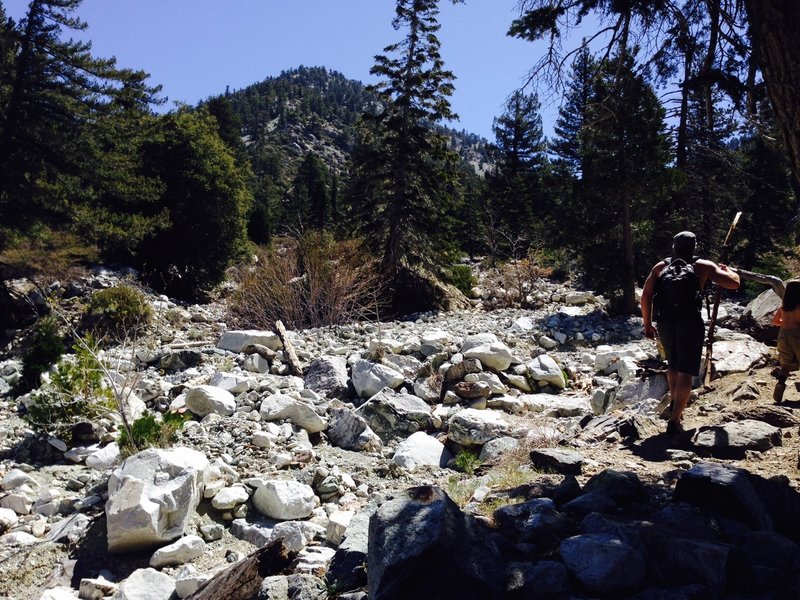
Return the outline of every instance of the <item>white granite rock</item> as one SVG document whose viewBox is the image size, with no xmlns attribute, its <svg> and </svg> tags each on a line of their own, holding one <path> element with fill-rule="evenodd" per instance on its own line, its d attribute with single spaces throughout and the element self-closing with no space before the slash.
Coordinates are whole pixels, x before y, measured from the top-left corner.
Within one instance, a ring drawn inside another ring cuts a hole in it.
<svg viewBox="0 0 800 600">
<path fill-rule="evenodd" d="M 342 541 L 355 512 L 349 511 L 335 511 L 330 514 L 326 530 L 325 538 L 327 542 L 335 547 L 339 545 Z"/>
<path fill-rule="evenodd" d="M 104 471 L 111 468 L 116 465 L 121 461 L 120 449 L 116 442 L 112 442 L 101 448 L 96 450 L 87 456 L 84 463 L 89 467 L 96 470 Z"/>
<path fill-rule="evenodd" d="M 212 505 L 219 510 L 231 510 L 237 506 L 245 503 L 249 499 L 249 495 L 244 487 L 237 485 L 238 486 L 227 487 L 221 490 L 213 496 Z"/>
<path fill-rule="evenodd" d="M 327 426 L 327 421 L 317 414 L 313 407 L 288 395 L 282 394 L 273 394 L 262 401 L 259 412 L 263 421 L 278 421 L 287 420 L 311 433 L 317 433 L 324 430 Z"/>
<path fill-rule="evenodd" d="M 364 360 L 357 360 L 352 365 L 352 382 L 357 395 L 364 398 L 370 398 L 384 388 L 387 387 L 394 389 L 400 386 L 405 379 L 402 373 L 384 365 Z"/>
<path fill-rule="evenodd" d="M 202 498 L 205 475 L 210 463 L 201 452 L 186 448 L 174 448 L 169 450 L 148 449 L 126 459 L 120 468 L 113 472 L 108 483 L 108 500 L 106 504 L 107 531 L 109 552 L 125 552 L 149 548 L 175 539 L 182 536 L 190 518 Z"/>
<path fill-rule="evenodd" d="M 292 480 L 267 480 L 262 486 L 258 487 L 253 497 L 253 506 L 261 513 L 271 518 L 279 520 L 289 520 L 306 518 L 310 515 L 317 504 L 317 499 L 312 488 L 302 483 Z"/>
<path fill-rule="evenodd" d="M 392 462 L 405 469 L 412 471 L 421 465 L 430 465 L 440 467 L 444 467 L 453 456 L 440 441 L 422 431 L 418 431 L 401 442 L 398 446 L 393 457 Z"/>
<path fill-rule="evenodd" d="M 194 414 L 201 417 L 204 417 L 210 414 L 215 414 L 223 416 L 230 416 L 236 411 L 236 404 L 234 396 L 228 391 L 215 386 L 206 385 L 202 385 L 186 391 L 186 407 Z"/>
<path fill-rule="evenodd" d="M 506 435 L 510 427 L 503 414 L 492 410 L 479 410 L 470 408 L 459 411 L 449 419 L 448 437 L 453 441 L 464 446 L 482 445 L 493 439 Z"/>
<path fill-rule="evenodd" d="M 545 354 L 537 357 L 526 363 L 528 375 L 532 381 L 542 382 L 560 389 L 566 388 L 566 382 L 561 368 L 551 356 Z"/>
<path fill-rule="evenodd" d="M 479 360 L 481 364 L 495 371 L 503 371 L 509 368 L 514 360 L 511 350 L 507 345 L 501 342 L 491 343 L 473 347 L 468 350 L 463 352 L 465 359 L 474 358 Z"/>
<path fill-rule="evenodd" d="M 152 568 L 134 570 L 128 578 L 121 582 L 114 600 L 169 600 L 175 591 L 175 580 L 171 577 Z"/>
<path fill-rule="evenodd" d="M 149 562 L 150 566 L 154 568 L 161 568 L 167 566 L 181 565 L 191 561 L 203 555 L 205 548 L 205 543 L 202 538 L 196 535 L 188 535 L 174 542 L 155 551 Z"/>
<path fill-rule="evenodd" d="M 278 351 L 283 347 L 279 337 L 274 333 L 270 331 L 250 330 L 229 330 L 224 333 L 217 345 L 218 348 L 236 353 L 243 352 L 248 345 L 259 344 L 265 346 L 274 351 Z"/>
<path fill-rule="evenodd" d="M 8 471 L 3 478 L 2 483 L 2 489 L 5 491 L 13 490 L 23 485 L 27 485 L 33 488 L 39 487 L 38 482 L 32 477 L 24 471 L 15 468 Z"/>
</svg>

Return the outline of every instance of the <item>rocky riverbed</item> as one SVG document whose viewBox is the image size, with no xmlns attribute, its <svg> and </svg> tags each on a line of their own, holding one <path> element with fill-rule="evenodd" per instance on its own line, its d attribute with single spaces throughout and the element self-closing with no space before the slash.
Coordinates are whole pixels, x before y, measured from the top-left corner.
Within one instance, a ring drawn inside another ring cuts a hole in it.
<svg viewBox="0 0 800 600">
<path fill-rule="evenodd" d="M 414 316 L 406 320 L 287 332 L 287 346 L 274 331 L 240 331 L 226 325 L 225 303 L 185 306 L 155 295 L 148 298 L 158 318 L 145 343 L 109 349 L 102 358 L 130 391 L 125 408 L 131 419 L 145 413 L 183 412 L 191 416 L 171 448 L 147 450 L 123 460 L 115 442 L 120 423 L 114 414 L 92 424 L 83 442 L 67 448 L 62 440 L 34 435 L 19 413 L 26 400 L 9 395 L 21 364 L 12 355 L 0 363 L 0 437 L 2 444 L 0 511 L 0 597 L 22 598 L 405 598 L 416 592 L 431 598 L 618 598 L 797 597 L 800 530 L 799 465 L 800 393 L 791 388 L 783 405 L 771 404 L 773 350 L 740 330 L 745 308 L 727 304 L 715 348 L 717 378 L 711 389 L 699 390 L 685 417 L 691 433 L 680 440 L 664 435 L 665 379 L 654 343 L 641 339 L 641 319 L 608 317 L 601 297 L 544 279 L 529 291 L 531 309 L 470 310 Z M 52 292 L 75 297 L 118 283 L 117 274 L 101 271 Z"/>
</svg>

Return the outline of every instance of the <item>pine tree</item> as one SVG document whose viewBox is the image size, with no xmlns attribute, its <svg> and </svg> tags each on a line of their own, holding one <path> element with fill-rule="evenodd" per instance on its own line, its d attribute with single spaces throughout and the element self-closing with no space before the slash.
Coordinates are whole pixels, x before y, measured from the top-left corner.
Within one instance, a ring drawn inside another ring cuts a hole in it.
<svg viewBox="0 0 800 600">
<path fill-rule="evenodd" d="M 331 220 L 331 212 L 327 169 L 319 156 L 313 152 L 309 152 L 299 167 L 293 183 L 293 188 L 289 204 L 286 208 L 287 224 L 298 231 L 302 231 L 308 228 L 319 230 L 329 227 Z"/>
<path fill-rule="evenodd" d="M 111 100 L 131 86 L 140 86 L 151 100 L 156 91 L 143 85 L 147 74 L 117 68 L 114 60 L 97 59 L 91 56 L 91 43 L 61 39 L 65 30 L 84 30 L 87 24 L 72 16 L 82 0 L 31 0 L 26 15 L 11 31 L 6 23 L 3 39 L 4 52 L 8 51 L 8 35 L 12 37 L 13 61 L 0 61 L 0 213 L 0 223 L 7 227 L 21 227 L 26 221 L 56 215 L 63 220 L 66 207 L 58 205 L 58 199 L 69 196 L 53 188 L 61 185 L 60 176 L 68 177 L 67 185 L 95 169 L 94 154 L 85 145 L 92 139 L 86 133 L 86 127 L 104 116 Z"/>
<path fill-rule="evenodd" d="M 506 239 L 500 245 L 507 255 L 512 246 L 520 253 L 524 253 L 529 245 L 535 226 L 536 201 L 541 199 L 541 177 L 546 162 L 545 151 L 546 145 L 543 132 L 539 101 L 537 94 L 525 94 L 516 90 L 506 103 L 504 113 L 494 120 L 493 129 L 496 137 L 497 161 L 495 171 L 488 179 L 488 190 L 493 219 L 500 231 L 497 233 Z"/>
<path fill-rule="evenodd" d="M 561 139 L 579 150 L 575 163 L 581 165 L 580 179 L 569 201 L 570 213 L 562 215 L 562 227 L 568 228 L 586 277 L 594 287 L 619 298 L 621 311 L 631 313 L 636 310 L 635 287 L 637 279 L 650 268 L 653 255 L 662 246 L 654 242 L 655 220 L 662 217 L 668 189 L 668 144 L 664 124 L 664 111 L 653 90 L 640 75 L 634 72 L 632 56 L 625 55 L 605 64 L 594 82 L 585 122 L 580 129 L 573 129 L 573 139 Z"/>
<path fill-rule="evenodd" d="M 598 67 L 589 50 L 588 46 L 584 44 L 578 52 L 572 64 L 562 104 L 559 109 L 559 115 L 554 126 L 555 137 L 550 145 L 551 150 L 569 169 L 576 176 L 580 175 L 587 166 L 583 162 L 589 157 L 583 150 L 583 141 L 582 137 L 594 91 L 594 80 L 598 73 Z"/>
<path fill-rule="evenodd" d="M 448 99 L 453 90 L 453 74 L 445 69 L 440 53 L 440 42 L 436 36 L 438 8 L 436 0 L 398 0 L 393 26 L 406 32 L 404 41 L 385 47 L 383 55 L 378 55 L 371 72 L 382 80 L 371 89 L 378 97 L 380 106 L 362 119 L 359 143 L 352 156 L 350 198 L 354 220 L 362 234 L 382 257 L 383 268 L 391 280 L 396 280 L 403 269 L 426 268 L 440 273 L 449 262 L 452 245 L 450 222 L 458 196 L 455 166 L 458 158 L 448 147 L 447 138 L 433 130 L 434 123 L 455 118 Z"/>
</svg>

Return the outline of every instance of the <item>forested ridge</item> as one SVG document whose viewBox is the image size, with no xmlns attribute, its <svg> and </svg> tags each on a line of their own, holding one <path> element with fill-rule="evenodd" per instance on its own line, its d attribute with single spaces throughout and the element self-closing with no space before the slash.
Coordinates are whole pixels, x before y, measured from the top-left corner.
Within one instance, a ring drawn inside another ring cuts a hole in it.
<svg viewBox="0 0 800 600">
<path fill-rule="evenodd" d="M 777 106 L 760 74 L 757 31 L 740 25 L 755 15 L 723 2 L 715 11 L 694 2 L 624 6 L 588 0 L 576 8 L 561 2 L 525 1 L 508 34 L 535 41 L 568 30 L 570 18 L 598 10 L 617 33 L 600 52 L 578 42 L 558 63 L 557 76 L 548 64 L 532 65 L 531 86 L 509 91 L 506 106 L 495 119 L 492 143 L 453 127 L 458 122 L 448 100 L 457 83 L 440 56 L 437 1 L 398 0 L 395 21 L 398 39 L 374 59 L 378 83 L 368 87 L 323 67 L 299 67 L 238 90 L 225 90 L 196 105 L 158 114 L 159 89 L 144 72 L 118 68 L 113 60 L 94 58 L 89 43 L 71 41 L 71 32 L 85 27 L 79 18 L 81 0 L 33 0 L 19 23 L 7 18 L 0 2 L 0 247 L 6 255 L 32 244 L 45 248 L 66 234 L 77 244 L 97 249 L 97 258 L 135 266 L 155 287 L 186 298 L 200 296 L 222 280 L 228 267 L 245 262 L 255 248 L 321 234 L 326 244 L 356 243 L 377 260 L 389 298 L 409 298 L 409 288 L 422 298 L 411 306 L 394 302 L 396 311 L 438 305 L 442 299 L 422 282 L 450 281 L 468 290 L 470 283 L 455 267 L 464 256 L 485 257 L 495 263 L 522 260 L 533 267 L 568 272 L 616 300 L 621 311 L 635 311 L 634 291 L 654 261 L 668 252 L 671 235 L 684 228 L 696 230 L 704 253 L 713 258 L 735 211 L 745 212 L 731 259 L 734 264 L 787 277 L 795 259 L 797 200 L 791 175 L 796 162 L 786 147 L 788 100 Z M 545 138 L 536 82 L 552 84 L 563 95 L 553 137 Z M 646 38 L 658 24 L 674 26 L 665 41 Z"/>
</svg>

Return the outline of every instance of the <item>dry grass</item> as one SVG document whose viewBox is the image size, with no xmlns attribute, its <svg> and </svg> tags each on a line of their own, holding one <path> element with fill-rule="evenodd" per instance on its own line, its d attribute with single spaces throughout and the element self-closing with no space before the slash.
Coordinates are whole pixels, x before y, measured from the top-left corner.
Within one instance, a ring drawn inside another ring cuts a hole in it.
<svg viewBox="0 0 800 600">
<path fill-rule="evenodd" d="M 298 240 L 285 239 L 269 248 L 258 252 L 256 265 L 243 271 L 238 278 L 238 288 L 231 305 L 231 314 L 238 327 L 272 328 L 278 319 L 291 329 L 336 325 L 375 316 L 383 286 L 378 267 L 378 260 L 367 253 L 359 243 L 353 240 L 337 241 L 327 234 L 313 231 Z"/>
<path fill-rule="evenodd" d="M 99 262 L 99 252 L 96 246 L 89 245 L 72 233 L 44 230 L 34 237 L 15 241 L 0 254 L 0 271 L 5 278 L 31 277 L 43 282 L 68 279 L 83 271 L 83 265 Z"/>
</svg>

